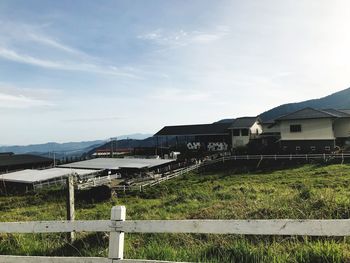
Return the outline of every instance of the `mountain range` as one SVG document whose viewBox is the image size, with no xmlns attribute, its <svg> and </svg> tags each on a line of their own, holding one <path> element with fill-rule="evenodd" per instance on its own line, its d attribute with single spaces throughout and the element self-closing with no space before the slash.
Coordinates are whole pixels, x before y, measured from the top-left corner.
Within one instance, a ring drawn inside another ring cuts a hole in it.
<svg viewBox="0 0 350 263">
<path fill-rule="evenodd" d="M 310 107 L 320 109 L 334 108 L 335 109 L 350 109 L 350 88 L 346 89 L 321 98 L 317 99 L 313 99 L 301 102 L 284 104 L 264 112 L 258 116 L 265 121 L 274 119 L 278 117 L 289 113 L 295 111 L 299 110 L 306 107 Z"/>
<path fill-rule="evenodd" d="M 21 146 L 20 145 L 10 146 L 0 146 L 0 153 L 7 152 L 12 152 L 16 154 L 33 154 L 48 157 L 53 157 L 53 153 L 57 159 L 61 159 L 69 157 L 79 157 L 83 154 L 89 152 L 94 149 L 110 141 L 106 139 L 104 140 L 100 140 L 86 141 L 76 142 L 60 143 L 52 142 L 41 144 L 37 144 Z M 135 134 L 123 135 L 112 138 L 121 141 L 132 139 L 138 140 L 142 140 L 151 136 L 151 134 L 145 134 L 137 133 Z"/>
<path fill-rule="evenodd" d="M 12 152 L 19 154 L 28 153 L 52 157 L 52 153 L 55 152 L 56 158 L 61 159 L 69 157 L 79 157 L 84 154 L 90 154 L 97 148 L 104 149 L 102 148 L 109 149 L 111 146 L 109 140 L 96 140 L 94 141 L 73 142 L 65 143 L 56 143 L 52 142 L 50 143 L 22 146 L 0 146 L 0 152 Z M 261 113 L 259 116 L 263 121 L 272 120 L 278 117 L 306 107 L 311 107 L 321 109 L 331 108 L 340 109 L 350 109 L 350 88 L 334 93 L 325 97 L 300 102 L 284 104 Z M 136 134 L 124 135 L 115 137 L 114 147 L 123 148 L 145 147 L 149 147 L 155 144 L 155 140 L 151 134 L 146 134 L 138 133 Z M 229 122 L 234 119 L 224 119 L 217 122 Z"/>
</svg>

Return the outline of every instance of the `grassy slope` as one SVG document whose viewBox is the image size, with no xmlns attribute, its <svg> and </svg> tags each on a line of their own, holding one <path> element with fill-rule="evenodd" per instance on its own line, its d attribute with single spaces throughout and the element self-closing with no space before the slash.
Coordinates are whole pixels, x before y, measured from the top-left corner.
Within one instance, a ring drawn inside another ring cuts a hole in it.
<svg viewBox="0 0 350 263">
<path fill-rule="evenodd" d="M 144 192 L 119 197 L 102 203 L 89 204 L 77 202 L 77 219 L 104 219 L 109 218 L 111 206 L 118 204 L 127 205 L 127 219 L 235 219 L 303 218 L 323 219 L 350 218 L 350 194 L 349 190 L 350 172 L 350 165 L 339 165 L 319 166 L 307 165 L 303 167 L 266 173 L 234 174 L 227 172 L 185 176 Z M 126 258 L 139 258 L 211 262 L 350 262 L 350 244 L 344 238 L 313 238 L 237 236 L 223 235 L 191 235 L 185 234 L 177 235 L 165 234 L 155 235 L 127 234 L 126 239 Z M 0 254 L 65 255 L 83 255 L 106 256 L 108 237 L 104 234 L 80 235 L 78 241 L 72 245 L 67 244 L 61 235 L 0 235 Z M 0 221 L 47 220 L 65 219 L 64 198 L 57 191 L 30 196 L 0 197 Z"/>
</svg>

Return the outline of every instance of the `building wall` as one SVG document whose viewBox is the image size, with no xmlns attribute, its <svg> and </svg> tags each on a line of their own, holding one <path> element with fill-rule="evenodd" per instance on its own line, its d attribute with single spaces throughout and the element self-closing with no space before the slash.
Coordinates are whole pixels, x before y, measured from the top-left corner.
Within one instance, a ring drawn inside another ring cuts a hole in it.
<svg viewBox="0 0 350 263">
<path fill-rule="evenodd" d="M 232 144 L 233 148 L 241 147 L 247 145 L 249 142 L 250 138 L 249 134 L 248 136 L 232 136 Z"/>
<path fill-rule="evenodd" d="M 334 131 L 335 137 L 339 138 L 343 138 L 350 137 L 350 118 L 341 118 L 343 119 L 339 119 L 334 122 Z"/>
<path fill-rule="evenodd" d="M 262 133 L 262 128 L 261 124 L 260 124 L 257 122 L 256 121 L 250 129 L 250 133 L 253 135 L 258 135 Z"/>
<path fill-rule="evenodd" d="M 280 131 L 280 127 L 278 123 L 275 124 L 271 127 L 270 128 L 271 124 L 264 124 L 262 125 L 262 129 L 263 133 L 279 133 Z"/>
<path fill-rule="evenodd" d="M 293 120 L 283 121 L 280 123 L 281 141 L 290 140 L 334 140 L 335 138 L 333 130 L 333 126 L 332 119 L 310 119 L 306 120 Z M 301 132 L 290 132 L 290 125 L 298 125 L 299 123 L 301 126 Z"/>
<path fill-rule="evenodd" d="M 231 131 L 232 137 L 232 147 L 234 148 L 246 146 L 249 142 L 252 137 L 257 136 L 262 133 L 262 126 L 257 122 L 255 122 L 249 129 L 249 131 L 248 136 L 242 136 L 242 132 L 240 131 L 240 136 L 234 136 L 233 134 L 233 130 Z M 243 129 L 239 129 L 241 130 Z"/>
<path fill-rule="evenodd" d="M 281 141 L 281 153 L 284 154 L 297 154 L 328 153 L 334 151 L 335 147 L 335 141 L 333 140 L 284 140 L 286 141 Z"/>
</svg>

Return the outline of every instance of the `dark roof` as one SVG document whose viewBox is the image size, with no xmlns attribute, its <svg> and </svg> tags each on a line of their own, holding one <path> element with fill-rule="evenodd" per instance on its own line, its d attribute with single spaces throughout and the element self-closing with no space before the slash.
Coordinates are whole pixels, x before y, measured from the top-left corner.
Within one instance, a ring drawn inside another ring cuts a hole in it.
<svg viewBox="0 0 350 263">
<path fill-rule="evenodd" d="M 350 117 L 350 112 L 349 110 L 345 110 L 331 109 L 323 109 L 322 111 L 332 114 L 338 117 L 339 118 L 346 117 Z M 347 111 L 349 112 L 346 112 Z"/>
<path fill-rule="evenodd" d="M 330 118 L 349 118 L 350 116 L 350 110 L 342 109 L 343 110 L 335 109 L 316 109 L 308 107 L 291 113 L 280 117 L 275 120 L 277 121 L 284 120 L 288 120 L 309 119 Z"/>
<path fill-rule="evenodd" d="M 339 118 L 341 114 L 337 114 L 333 112 L 331 112 L 331 110 L 328 111 L 310 108 L 308 107 L 288 114 L 280 117 L 276 119 L 276 121 L 289 120 L 311 119 L 328 118 Z"/>
<path fill-rule="evenodd" d="M 53 160 L 49 158 L 34 155 L 24 154 L 20 154 L 16 155 L 10 155 L 0 156 L 0 167 L 5 167 L 23 165 L 48 164 L 53 162 Z"/>
<path fill-rule="evenodd" d="M 258 117 L 243 117 L 235 119 L 231 126 L 230 125 L 229 129 L 242 128 L 251 128 L 256 121 L 258 120 Z"/>
<path fill-rule="evenodd" d="M 275 120 L 271 119 L 273 120 L 268 120 L 262 121 L 259 123 L 267 125 L 271 125 L 275 124 Z"/>
<path fill-rule="evenodd" d="M 350 109 L 338 109 L 337 111 L 345 113 L 349 115 L 350 118 Z"/>
<path fill-rule="evenodd" d="M 170 126 L 166 126 L 156 133 L 154 136 L 189 136 L 210 135 L 224 135 L 229 134 L 229 133 L 228 129 L 231 124 L 232 123 L 214 123 L 212 124 L 208 124 L 188 125 Z"/>
</svg>

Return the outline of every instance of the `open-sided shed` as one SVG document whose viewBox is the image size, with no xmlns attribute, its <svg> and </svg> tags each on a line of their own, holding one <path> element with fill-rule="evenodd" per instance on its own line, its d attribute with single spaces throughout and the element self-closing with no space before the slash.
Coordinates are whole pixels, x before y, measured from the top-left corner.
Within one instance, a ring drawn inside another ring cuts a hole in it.
<svg viewBox="0 0 350 263">
<path fill-rule="evenodd" d="M 79 178 L 87 178 L 96 176 L 101 170 L 83 169 L 57 168 L 50 168 L 52 169 L 37 170 L 33 170 L 29 169 L 20 171 L 3 174 L 0 175 L 0 179 L 1 187 L 3 190 L 15 188 L 19 190 L 27 190 L 41 188 L 51 185 L 58 185 L 64 183 L 66 178 L 70 175 L 73 175 Z"/>
<path fill-rule="evenodd" d="M 77 162 L 61 165 L 59 167 L 67 168 L 90 169 L 118 170 L 127 169 L 155 169 L 168 164 L 175 161 L 171 159 L 152 159 L 130 158 L 96 158 L 93 159 Z"/>
</svg>

